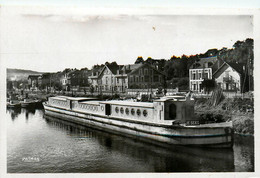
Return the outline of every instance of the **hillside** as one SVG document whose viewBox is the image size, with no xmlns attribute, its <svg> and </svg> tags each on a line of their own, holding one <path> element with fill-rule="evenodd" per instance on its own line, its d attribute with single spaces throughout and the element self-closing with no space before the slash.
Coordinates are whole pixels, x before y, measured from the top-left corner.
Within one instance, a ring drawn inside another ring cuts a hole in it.
<svg viewBox="0 0 260 178">
<path fill-rule="evenodd" d="M 40 72 L 29 70 L 17 69 L 13 69 L 7 68 L 6 75 L 8 76 L 6 76 L 8 80 L 17 80 L 15 81 L 23 80 L 27 80 L 27 79 L 29 75 L 39 75 L 43 73 L 41 72 Z"/>
</svg>

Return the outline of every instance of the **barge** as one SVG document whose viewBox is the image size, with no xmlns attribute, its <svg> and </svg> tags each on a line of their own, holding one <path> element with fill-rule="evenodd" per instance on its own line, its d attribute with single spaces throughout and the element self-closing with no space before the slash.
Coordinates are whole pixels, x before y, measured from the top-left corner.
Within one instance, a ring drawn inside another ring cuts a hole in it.
<svg viewBox="0 0 260 178">
<path fill-rule="evenodd" d="M 43 103 L 45 111 L 45 115 L 55 117 L 69 121 L 85 125 L 105 131 L 119 133 L 149 141 L 155 143 L 163 143 L 173 145 L 181 145 L 226 148 L 232 148 L 233 144 L 233 131 L 232 122 L 212 123 L 206 124 L 201 122 L 199 118 L 195 119 L 194 116 L 194 100 L 188 96 L 181 96 L 165 97 L 155 100 L 151 103 L 145 102 L 121 101 L 114 100 L 108 101 L 99 101 L 94 98 L 57 96 L 55 97 L 49 97 L 47 102 Z"/>
</svg>

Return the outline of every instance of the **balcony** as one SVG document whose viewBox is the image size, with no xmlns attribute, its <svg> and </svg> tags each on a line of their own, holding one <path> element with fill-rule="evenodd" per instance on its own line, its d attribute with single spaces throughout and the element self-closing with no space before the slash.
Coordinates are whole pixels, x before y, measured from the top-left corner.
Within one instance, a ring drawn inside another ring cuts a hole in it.
<svg viewBox="0 0 260 178">
<path fill-rule="evenodd" d="M 232 76 L 227 76 L 229 77 L 223 77 L 223 82 L 227 83 L 231 83 L 235 81 L 233 80 Z"/>
</svg>

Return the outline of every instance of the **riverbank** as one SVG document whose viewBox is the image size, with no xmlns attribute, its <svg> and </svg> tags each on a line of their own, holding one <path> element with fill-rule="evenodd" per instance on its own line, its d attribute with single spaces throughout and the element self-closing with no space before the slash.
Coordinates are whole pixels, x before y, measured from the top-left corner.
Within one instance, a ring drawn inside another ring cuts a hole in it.
<svg viewBox="0 0 260 178">
<path fill-rule="evenodd" d="M 232 120 L 235 133 L 243 135 L 254 135 L 254 111 L 253 113 L 254 104 L 253 100 L 237 98 L 230 99 L 229 97 L 229 99 L 225 99 L 220 102 L 217 106 L 212 106 L 208 104 L 210 100 L 202 99 L 196 99 L 195 105 L 195 109 L 196 117 L 202 117 L 204 120 L 209 121 L 214 121 L 218 122 Z"/>
<path fill-rule="evenodd" d="M 217 106 L 213 106 L 209 105 L 209 99 L 195 99 L 195 117 L 201 117 L 204 121 L 209 122 L 219 122 L 231 120 L 233 121 L 233 124 L 235 133 L 245 135 L 254 135 L 254 114 L 253 112 L 254 104 L 253 100 L 247 99 L 235 98 L 231 99 L 229 98 L 221 101 Z M 62 93 L 28 93 L 29 98 L 34 98 L 38 99 L 42 101 L 46 101 L 48 97 L 59 95 L 62 95 Z M 120 95 L 98 95 L 94 96 L 101 100 L 105 100 L 116 99 L 120 98 Z M 87 95 L 83 94 L 79 95 L 73 95 L 73 93 L 68 93 L 67 96 L 77 96 L 92 97 L 92 95 Z"/>
</svg>

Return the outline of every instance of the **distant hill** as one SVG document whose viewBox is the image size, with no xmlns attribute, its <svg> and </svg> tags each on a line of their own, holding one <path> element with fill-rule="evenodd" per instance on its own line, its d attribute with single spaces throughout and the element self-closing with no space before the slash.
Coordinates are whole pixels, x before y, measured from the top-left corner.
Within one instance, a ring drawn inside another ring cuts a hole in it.
<svg viewBox="0 0 260 178">
<path fill-rule="evenodd" d="M 6 73 L 7 72 L 6 76 L 7 74 L 7 79 L 10 80 L 17 80 L 15 81 L 23 80 L 27 80 L 28 76 L 31 75 L 40 75 L 44 72 L 40 72 L 29 70 L 17 69 L 13 69 L 7 68 L 7 69 Z"/>
</svg>

